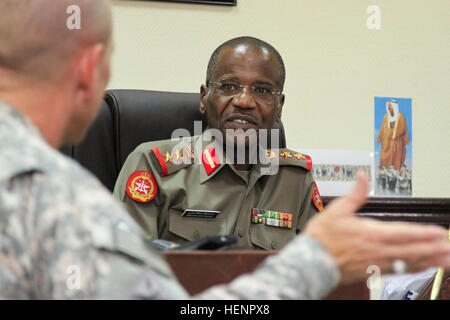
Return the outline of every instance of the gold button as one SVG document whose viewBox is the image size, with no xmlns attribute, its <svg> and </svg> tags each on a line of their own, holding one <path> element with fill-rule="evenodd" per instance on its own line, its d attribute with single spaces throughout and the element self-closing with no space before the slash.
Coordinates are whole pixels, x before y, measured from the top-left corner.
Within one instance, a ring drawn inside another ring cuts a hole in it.
<svg viewBox="0 0 450 320">
<path fill-rule="evenodd" d="M 200 233 L 198 231 L 194 231 L 193 236 L 195 240 L 201 239 L 200 238 Z"/>
<path fill-rule="evenodd" d="M 277 249 L 277 242 L 276 241 L 272 241 L 271 244 L 272 249 L 275 249 L 273 250 Z"/>
</svg>

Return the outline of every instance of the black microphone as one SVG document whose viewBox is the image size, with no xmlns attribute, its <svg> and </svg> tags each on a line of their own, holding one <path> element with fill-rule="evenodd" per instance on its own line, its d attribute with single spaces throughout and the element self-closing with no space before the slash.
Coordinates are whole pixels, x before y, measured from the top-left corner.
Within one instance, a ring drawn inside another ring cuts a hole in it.
<svg viewBox="0 0 450 320">
<path fill-rule="evenodd" d="M 233 235 L 210 235 L 202 238 L 198 240 L 190 241 L 181 245 L 174 242 L 159 239 L 155 240 L 151 240 L 151 245 L 155 248 L 161 250 L 175 250 L 179 251 L 202 250 L 216 250 L 225 246 L 233 244 L 237 242 L 237 237 Z"/>
</svg>

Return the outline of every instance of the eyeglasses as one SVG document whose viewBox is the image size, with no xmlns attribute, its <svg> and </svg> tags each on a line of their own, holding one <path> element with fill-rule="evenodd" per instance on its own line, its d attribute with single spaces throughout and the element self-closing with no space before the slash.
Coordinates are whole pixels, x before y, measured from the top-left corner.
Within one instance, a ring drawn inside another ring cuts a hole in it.
<svg viewBox="0 0 450 320">
<path fill-rule="evenodd" d="M 245 85 L 239 82 L 235 81 L 225 81 L 217 82 L 209 81 L 209 83 L 215 85 L 219 93 L 223 95 L 230 96 L 236 96 L 242 94 L 245 87 L 249 88 L 250 95 L 255 99 L 263 103 L 269 104 L 273 103 L 276 99 L 283 91 L 276 91 L 272 88 L 267 86 L 261 85 Z"/>
</svg>

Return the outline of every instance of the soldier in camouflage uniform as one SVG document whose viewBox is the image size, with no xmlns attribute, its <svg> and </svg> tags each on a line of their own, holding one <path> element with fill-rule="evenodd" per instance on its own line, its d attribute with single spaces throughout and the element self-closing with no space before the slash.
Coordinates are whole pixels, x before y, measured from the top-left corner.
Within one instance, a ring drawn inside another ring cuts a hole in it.
<svg viewBox="0 0 450 320">
<path fill-rule="evenodd" d="M 87 171 L 49 146 L 42 138 L 37 128 L 21 114 L 8 105 L 0 103 L 0 143 L 1 147 L 0 168 L 0 224 L 2 228 L 0 236 L 0 298 L 29 299 L 112 299 L 135 298 L 158 299 L 185 299 L 189 296 L 178 283 L 160 254 L 147 247 L 141 230 L 112 198 L 106 189 Z M 268 260 L 266 267 L 260 269 L 255 276 L 240 278 L 232 286 L 217 287 L 201 294 L 196 298 L 215 299 L 266 298 L 270 299 L 285 298 L 320 298 L 336 285 L 339 279 L 339 272 L 332 258 L 318 242 L 304 235 L 298 238 L 280 257 Z M 310 275 L 301 277 L 294 268 L 301 268 Z M 268 280 L 274 272 L 280 276 L 271 285 Z M 284 261 L 295 260 L 295 266 L 284 263 Z"/>
<path fill-rule="evenodd" d="M 309 156 L 287 149 L 281 149 L 276 145 L 279 141 L 268 134 L 272 141 L 270 150 L 264 147 L 268 144 L 261 134 L 264 129 L 269 133 L 275 123 L 280 121 L 284 98 L 282 93 L 285 77 L 284 64 L 280 55 L 271 45 L 255 38 L 243 37 L 227 41 L 214 51 L 209 62 L 206 83 L 201 88 L 200 111 L 206 114 L 210 131 L 215 129 L 218 134 L 204 134 L 182 143 L 177 139 L 144 143 L 129 155 L 118 177 L 113 194 L 123 203 L 126 209 L 151 237 L 182 243 L 209 235 L 222 234 L 234 234 L 239 241 L 227 249 L 254 249 L 279 250 L 303 230 L 307 220 L 323 209 L 321 197 L 311 174 L 312 162 Z M 237 154 L 240 150 L 247 158 L 238 164 Z M 235 154 L 234 160 L 225 153 L 232 149 Z M 222 138 L 230 134 L 229 130 L 236 132 L 236 137 Z M 277 167 L 274 171 L 263 169 L 267 166 Z M 247 132 L 254 132 L 254 140 Z M 216 156 L 221 151 L 222 157 Z"/>
<path fill-rule="evenodd" d="M 121 209 L 112 199 L 107 190 L 87 171 L 49 146 L 43 139 L 38 129 L 18 111 L 4 103 L 0 103 L 0 213 L 0 298 L 29 299 L 63 299 L 122 298 L 131 297 L 130 285 L 135 284 L 142 277 L 144 264 L 150 265 L 149 274 L 162 286 L 167 287 L 166 291 L 154 292 L 156 298 L 185 297 L 185 291 L 177 284 L 169 268 L 156 253 L 146 248 L 141 230 Z"/>
<path fill-rule="evenodd" d="M 98 87 L 92 91 L 94 103 L 76 107 L 94 110 L 88 116 L 72 109 L 76 96 L 69 97 L 69 90 L 50 81 L 33 83 L 33 76 L 54 78 L 61 75 L 59 70 L 49 74 L 47 67 L 42 68 L 38 65 L 30 67 L 25 62 L 15 61 L 16 65 L 5 63 L 14 60 L 15 41 L 29 41 L 23 43 L 31 52 L 49 38 L 64 34 L 67 42 L 75 42 L 71 34 L 48 26 L 48 32 L 32 39 L 17 37 L 12 26 L 26 25 L 33 26 L 33 21 L 25 21 L 37 10 L 64 17 L 68 5 L 79 4 L 85 17 L 109 14 L 109 5 L 103 1 L 104 9 L 87 1 L 60 1 L 56 3 L 49 0 L 13 0 L 0 3 L 0 30 L 10 37 L 0 39 L 0 47 L 11 49 L 10 53 L 1 52 L 0 69 L 1 79 L 0 99 L 10 103 L 0 102 L 0 246 L 0 298 L 35 299 L 145 298 L 149 299 L 188 298 L 186 292 L 178 283 L 159 253 L 152 250 L 145 243 L 142 231 L 121 208 L 101 184 L 87 171 L 55 150 L 63 142 L 75 142 L 80 139 L 98 107 L 106 81 L 103 77 L 89 85 Z M 312 250 L 318 251 L 311 263 L 324 262 L 322 272 L 330 275 L 330 282 L 309 287 L 311 297 L 317 298 L 336 284 L 339 277 L 339 272 L 331 256 L 314 240 L 304 241 L 298 240 L 304 244 L 295 249 L 295 256 L 312 256 L 305 253 Z M 99 54 L 95 71 L 104 74 L 105 63 L 109 64 L 110 52 L 97 53 L 99 43 L 106 48 L 111 46 L 110 35 L 105 42 L 99 40 L 86 48 L 77 43 L 73 54 L 78 53 L 88 60 L 91 55 Z M 205 294 L 199 297 L 213 298 L 219 295 L 230 298 L 238 298 L 242 296 L 238 290 L 218 288 L 213 294 Z M 20 91 L 14 91 L 6 79 L 20 79 L 22 66 L 30 75 Z M 95 72 L 77 69 L 71 73 L 77 89 L 85 79 L 76 78 L 79 72 Z M 278 297 L 279 292 L 272 290 L 257 296 L 250 294 L 248 298 Z M 247 287 L 253 282 L 258 283 L 266 278 L 263 271 L 261 277 L 244 281 Z M 55 120 L 55 114 L 61 115 L 60 110 L 66 110 L 71 117 Z M 40 57 L 31 55 L 27 57 L 31 62 L 37 62 Z M 60 122 L 64 123 L 57 133 L 48 131 L 55 129 Z M 86 117 L 76 128 L 72 127 L 82 116 Z M 51 15 L 47 21 L 64 21 Z M 302 297 L 303 292 L 298 290 L 292 298 Z M 52 63 L 58 64 L 56 57 L 50 54 Z M 60 99 L 56 92 L 62 92 L 64 98 Z M 54 10 L 43 10 L 48 6 L 52 6 Z M 45 29 L 46 24 L 40 24 L 40 30 Z M 71 135 L 63 136 L 65 131 L 70 131 Z M 270 265 L 266 272 L 274 272 Z M 131 291 L 136 284 L 136 293 Z M 47 105 L 40 104 L 47 100 Z M 45 121 L 41 121 L 42 113 Z"/>
<path fill-rule="evenodd" d="M 184 299 L 188 297 L 160 255 L 146 246 L 142 232 L 92 175 L 54 149 L 64 142 L 73 143 L 80 140 L 95 115 L 108 79 L 111 46 L 109 1 L 71 0 L 2 0 L 0 6 L 0 75 L 0 299 L 70 299 L 115 298 Z M 348 196 L 330 205 L 324 213 L 313 218 L 304 231 L 275 256 L 269 259 L 251 275 L 242 276 L 230 284 L 214 287 L 195 297 L 205 299 L 319 299 L 331 291 L 338 282 L 351 282 L 365 277 L 367 263 L 379 264 L 384 271 L 393 258 L 409 259 L 410 266 L 423 269 L 438 264 L 448 267 L 450 262 L 437 258 L 450 251 L 450 246 L 436 242 L 446 237 L 446 231 L 439 228 L 381 223 L 354 217 L 353 213 L 364 201 L 368 189 L 367 178 Z M 79 5 L 85 17 L 83 32 L 67 33 L 59 27 L 68 5 Z M 25 25 L 29 30 L 21 36 Z M 408 250 L 412 243 L 415 252 Z"/>
</svg>

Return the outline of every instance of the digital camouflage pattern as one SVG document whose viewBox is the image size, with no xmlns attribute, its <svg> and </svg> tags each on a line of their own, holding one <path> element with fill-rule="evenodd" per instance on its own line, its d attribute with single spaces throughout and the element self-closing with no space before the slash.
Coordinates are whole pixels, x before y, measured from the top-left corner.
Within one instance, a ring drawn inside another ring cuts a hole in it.
<svg viewBox="0 0 450 320">
<path fill-rule="evenodd" d="M 107 190 L 83 168 L 47 145 L 34 125 L 12 108 L 0 103 L 0 283 L 0 298 L 27 299 L 123 299 L 131 297 L 131 289 L 142 275 L 145 261 L 149 266 L 147 272 L 151 272 L 153 281 L 167 290 L 149 291 L 150 298 L 186 297 L 186 293 L 175 281 L 168 267 L 157 254 L 146 247 L 140 229 L 115 202 Z"/>
<path fill-rule="evenodd" d="M 5 104 L 0 104 L 0 299 L 185 299 L 189 296 L 178 283 L 160 254 L 146 246 L 142 232 L 94 177 L 81 167 L 46 144 L 35 127 L 17 111 Z M 201 299 L 317 299 L 325 295 L 336 286 L 339 279 L 339 272 L 332 257 L 316 240 L 305 236 L 299 236 L 277 255 L 268 259 L 254 274 L 242 276 L 230 284 L 214 287 L 195 297 Z"/>
</svg>

